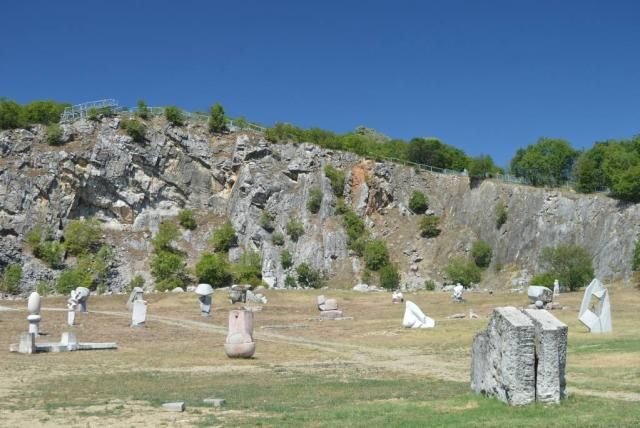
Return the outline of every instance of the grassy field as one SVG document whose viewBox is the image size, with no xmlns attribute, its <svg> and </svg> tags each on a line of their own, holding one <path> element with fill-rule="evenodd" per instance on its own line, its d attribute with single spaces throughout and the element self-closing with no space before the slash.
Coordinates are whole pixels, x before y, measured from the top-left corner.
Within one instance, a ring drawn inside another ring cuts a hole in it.
<svg viewBox="0 0 640 428">
<path fill-rule="evenodd" d="M 256 316 L 257 353 L 252 360 L 228 360 L 223 351 L 228 311 L 232 308 L 223 292 L 215 292 L 213 317 L 200 318 L 197 299 L 193 294 L 148 294 L 149 317 L 146 329 L 129 329 L 129 315 L 124 308 L 127 295 L 90 297 L 88 314 L 78 314 L 79 325 L 67 328 L 65 311 L 46 310 L 65 308 L 63 297 L 44 298 L 41 330 L 50 334 L 38 341 L 57 341 L 62 331 L 74 330 L 81 341 L 117 341 L 119 350 L 29 355 L 9 354 L 8 347 L 27 327 L 25 301 L 0 302 L 19 311 L 0 311 L 0 347 L 6 350 L 0 362 L 0 426 L 336 426 L 536 426 L 639 426 L 640 418 L 640 292 L 630 288 L 611 288 L 614 334 L 592 335 L 576 320 L 581 293 L 562 294 L 560 301 L 569 308 L 552 313 L 570 326 L 567 375 L 569 397 L 559 406 L 511 408 L 496 400 L 469 393 L 470 344 L 474 334 L 485 327 L 494 306 L 527 304 L 526 294 L 466 293 L 466 303 L 453 304 L 446 293 L 424 292 L 405 295 L 438 321 L 435 330 L 408 331 L 399 326 L 405 305 L 392 305 L 388 293 L 363 294 L 347 291 L 323 290 L 325 296 L 336 297 L 349 320 L 319 322 L 314 302 L 319 291 L 267 291 L 269 302 Z M 186 401 L 187 411 L 179 414 L 163 411 L 161 404 L 168 401 Z M 448 315 L 471 310 L 480 315 L 480 319 L 447 320 Z M 201 403 L 207 397 L 226 398 L 226 405 L 218 410 Z"/>
</svg>

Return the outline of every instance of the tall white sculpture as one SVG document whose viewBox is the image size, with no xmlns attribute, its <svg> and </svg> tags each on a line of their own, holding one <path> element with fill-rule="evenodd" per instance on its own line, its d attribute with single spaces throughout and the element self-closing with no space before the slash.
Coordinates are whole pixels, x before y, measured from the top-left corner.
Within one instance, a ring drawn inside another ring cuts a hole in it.
<svg viewBox="0 0 640 428">
<path fill-rule="evenodd" d="M 435 320 L 426 316 L 420 309 L 417 305 L 410 301 L 406 301 L 406 305 L 405 312 L 402 323 L 403 327 L 408 328 L 433 328 L 435 325 Z"/>
<path fill-rule="evenodd" d="M 39 334 L 39 324 L 41 320 L 40 312 L 41 306 L 41 299 L 40 295 L 36 292 L 32 292 L 28 299 L 27 307 L 30 314 L 27 318 L 29 325 L 29 333 L 38 336 Z"/>
<path fill-rule="evenodd" d="M 554 281 L 553 296 L 555 297 L 560 295 L 560 285 L 558 280 L 556 278 Z"/>
<path fill-rule="evenodd" d="M 452 298 L 454 302 L 462 302 L 463 300 L 464 286 L 460 284 L 457 284 L 453 289 Z"/>
<path fill-rule="evenodd" d="M 596 277 L 586 288 L 579 313 L 579 320 L 589 328 L 591 333 L 606 333 L 612 331 L 612 326 L 610 302 L 607 289 L 604 286 Z"/>
<path fill-rule="evenodd" d="M 127 307 L 132 314 L 132 320 L 131 327 L 145 327 L 147 308 L 147 303 L 148 302 L 144 301 L 143 294 L 144 293 L 143 289 L 139 287 L 135 287 L 132 291 L 129 298 L 127 303 Z"/>
</svg>

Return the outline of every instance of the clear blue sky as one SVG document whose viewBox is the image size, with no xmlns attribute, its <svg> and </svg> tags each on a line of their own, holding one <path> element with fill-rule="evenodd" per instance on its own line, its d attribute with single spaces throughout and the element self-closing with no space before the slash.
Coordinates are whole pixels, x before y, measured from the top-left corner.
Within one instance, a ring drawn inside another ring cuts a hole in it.
<svg viewBox="0 0 640 428">
<path fill-rule="evenodd" d="M 474 155 L 488 152 L 503 166 L 517 150 L 543 136 L 567 138 L 576 147 L 589 146 L 598 139 L 629 137 L 640 132 L 640 1 L 400 1 L 125 1 L 4 1 L 0 10 L 0 95 L 23 102 L 48 98 L 74 103 L 110 97 L 130 106 L 142 97 L 151 105 L 175 104 L 189 110 L 203 110 L 219 100 L 230 114 L 266 124 L 284 120 L 301 126 L 318 126 L 340 132 L 365 124 L 393 137 L 435 136 Z"/>
</svg>

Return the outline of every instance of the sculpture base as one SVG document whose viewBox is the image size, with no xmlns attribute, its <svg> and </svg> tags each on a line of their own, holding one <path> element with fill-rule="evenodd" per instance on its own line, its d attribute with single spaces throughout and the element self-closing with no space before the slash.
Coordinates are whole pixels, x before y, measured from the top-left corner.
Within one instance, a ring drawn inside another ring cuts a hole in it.
<svg viewBox="0 0 640 428">
<path fill-rule="evenodd" d="M 256 348 L 256 342 L 251 342 L 249 343 L 230 344 L 226 343 L 224 345 L 224 350 L 226 355 L 230 358 L 250 358 L 254 355 Z"/>
</svg>

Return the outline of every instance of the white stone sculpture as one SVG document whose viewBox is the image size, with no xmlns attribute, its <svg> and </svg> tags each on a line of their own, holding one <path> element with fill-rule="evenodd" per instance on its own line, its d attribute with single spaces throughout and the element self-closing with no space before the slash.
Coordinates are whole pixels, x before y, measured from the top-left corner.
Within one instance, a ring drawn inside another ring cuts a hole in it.
<svg viewBox="0 0 640 428">
<path fill-rule="evenodd" d="M 244 303 L 246 303 L 246 294 L 247 290 L 244 286 L 240 285 L 232 285 L 229 291 L 229 296 L 231 304 L 234 304 L 239 302 Z"/>
<path fill-rule="evenodd" d="M 403 327 L 408 328 L 431 328 L 435 327 L 435 320 L 425 315 L 420 309 L 417 305 L 410 301 L 406 301 L 406 305 L 405 312 L 402 323 Z"/>
<path fill-rule="evenodd" d="M 555 297 L 560 295 L 560 285 L 558 280 L 556 278 L 554 281 L 553 296 Z"/>
<path fill-rule="evenodd" d="M 147 306 L 147 302 L 143 300 L 134 300 L 132 307 L 132 322 L 131 327 L 137 328 L 144 327 L 146 322 Z"/>
<path fill-rule="evenodd" d="M 140 301 L 144 300 L 144 290 L 140 287 L 135 287 L 131 292 L 126 305 L 127 309 L 131 312 L 134 308 L 134 302 L 140 300 Z"/>
<path fill-rule="evenodd" d="M 32 292 L 28 299 L 27 306 L 29 314 L 27 318 L 29 325 L 29 333 L 38 336 L 39 334 L 39 324 L 41 320 L 40 310 L 41 308 L 41 299 L 40 295 L 36 292 Z"/>
<path fill-rule="evenodd" d="M 213 289 L 211 285 L 205 283 L 201 283 L 196 287 L 195 292 L 199 297 L 201 314 L 202 316 L 209 317 L 211 314 L 211 310 Z"/>
<path fill-rule="evenodd" d="M 460 284 L 457 284 L 453 289 L 452 298 L 454 302 L 462 302 L 463 300 L 464 286 Z"/>
<path fill-rule="evenodd" d="M 579 313 L 579 320 L 589 328 L 591 333 L 607 333 L 612 331 L 611 309 L 608 291 L 596 277 L 586 288 Z"/>
<path fill-rule="evenodd" d="M 392 294 L 392 303 L 400 303 L 404 302 L 404 297 L 402 292 L 398 291 L 394 291 Z"/>
<path fill-rule="evenodd" d="M 90 293 L 90 289 L 83 287 L 77 287 L 71 294 L 71 298 L 77 302 L 76 304 L 79 308 L 81 312 L 86 313 L 87 311 L 87 303 Z"/>
<path fill-rule="evenodd" d="M 553 292 L 549 288 L 541 286 L 537 286 L 533 285 L 534 286 L 529 286 L 527 290 L 528 298 L 534 303 L 541 301 L 543 305 L 547 303 L 551 303 L 553 299 Z"/>
</svg>

